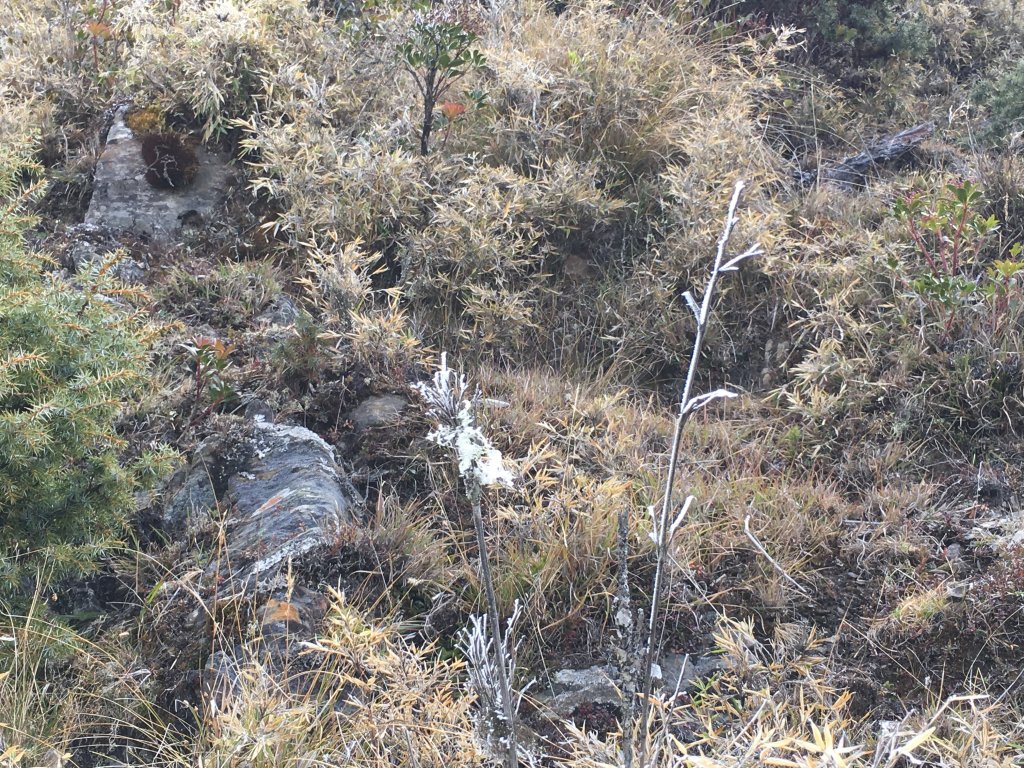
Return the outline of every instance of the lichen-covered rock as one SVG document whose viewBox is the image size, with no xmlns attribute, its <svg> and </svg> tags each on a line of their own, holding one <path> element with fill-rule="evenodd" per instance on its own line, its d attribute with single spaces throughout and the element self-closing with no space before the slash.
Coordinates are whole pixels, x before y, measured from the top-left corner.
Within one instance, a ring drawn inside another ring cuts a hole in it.
<svg viewBox="0 0 1024 768">
<path fill-rule="evenodd" d="M 281 588 L 289 561 L 296 568 L 334 547 L 344 526 L 358 520 L 361 501 L 336 463 L 332 448 L 315 434 L 302 427 L 274 424 L 262 419 L 255 419 L 202 442 L 189 466 L 173 477 L 163 515 L 164 529 L 172 539 L 203 525 L 213 510 L 218 508 L 224 525 L 224 546 L 205 570 L 206 583 L 215 586 L 220 597 L 237 596 L 252 599 Z"/>
<path fill-rule="evenodd" d="M 618 672 L 613 665 L 598 665 L 583 669 L 562 669 L 552 673 L 547 688 L 534 691 L 535 698 L 550 714 L 563 719 L 572 719 L 577 710 L 594 705 L 610 706 L 617 709 L 623 704 Z M 655 685 L 664 688 L 668 694 L 689 690 L 697 680 L 705 678 L 721 668 L 721 661 L 714 657 L 693 657 L 681 654 L 665 654 L 659 660 L 656 670 Z"/>
<path fill-rule="evenodd" d="M 177 540 L 205 523 L 227 489 L 227 481 L 231 474 L 240 470 L 249 457 L 245 441 L 237 436 L 217 434 L 208 438 L 197 447 L 189 464 L 179 470 L 171 477 L 166 490 L 168 500 L 163 508 L 162 521 L 163 532 L 172 540 Z"/>
<path fill-rule="evenodd" d="M 184 227 L 210 221 L 213 213 L 225 199 L 233 174 L 225 158 L 211 153 L 200 147 L 195 148 L 197 164 L 194 178 L 184 188 L 156 188 L 146 180 L 147 166 L 142 154 L 142 142 L 124 123 L 126 107 L 116 113 L 94 175 L 93 193 L 85 219 L 86 224 L 115 231 L 129 232 L 155 240 L 167 241 L 177 236 Z"/>
<path fill-rule="evenodd" d="M 188 466 L 179 470 L 166 488 L 162 522 L 169 539 L 189 539 L 188 535 L 219 524 L 221 543 L 201 577 L 198 589 L 175 582 L 164 583 L 157 597 L 177 607 L 173 631 L 155 626 L 149 634 L 159 639 L 160 652 L 178 659 L 205 659 L 202 665 L 179 671 L 180 680 L 166 682 L 168 689 L 198 697 L 207 716 L 238 704 L 241 670 L 252 660 L 264 675 L 287 672 L 290 685 L 310 685 L 314 678 L 296 673 L 303 662 L 293 651 L 313 638 L 328 604 L 318 591 L 301 583 L 301 576 L 334 548 L 347 526 L 360 520 L 362 502 L 335 459 L 333 449 L 317 435 L 302 427 L 274 424 L 255 408 L 251 418 L 225 422 L 220 433 L 201 443 Z M 219 650 L 209 657 L 213 615 L 234 617 L 229 621 L 220 620 Z M 182 600 L 185 595 L 201 596 L 194 606 Z M 174 611 L 162 610 L 155 613 L 166 618 Z M 196 684 L 188 684 L 189 674 L 198 677 Z"/>
<path fill-rule="evenodd" d="M 68 229 L 66 236 L 70 244 L 66 258 L 67 266 L 78 273 L 100 268 L 108 261 L 116 259 L 110 268 L 111 272 L 117 279 L 130 284 L 142 282 L 149 265 L 145 256 L 137 252 L 129 256 L 125 251 L 125 244 L 111 231 L 89 224 L 79 224 Z"/>
<path fill-rule="evenodd" d="M 285 294 L 276 298 L 267 309 L 257 316 L 256 322 L 263 325 L 278 326 L 288 326 L 294 324 L 300 313 L 299 308 L 293 300 Z"/>
<path fill-rule="evenodd" d="M 617 685 L 617 673 L 612 666 L 599 665 L 584 669 L 564 669 L 556 671 L 551 677 L 549 687 L 534 694 L 536 698 L 553 716 L 569 719 L 578 707 L 588 704 L 609 704 L 617 706 L 621 705 L 621 694 Z"/>
<path fill-rule="evenodd" d="M 247 595 L 255 591 L 263 593 L 283 585 L 283 570 L 290 561 L 296 566 L 329 550 L 336 544 L 344 526 L 357 520 L 359 502 L 353 488 L 338 469 L 331 447 L 317 435 L 301 427 L 271 424 L 261 420 L 252 423 L 251 456 L 243 468 L 229 477 L 224 501 L 228 508 L 224 563 L 211 562 L 206 575 L 229 573 L 221 592 L 237 590 Z"/>
</svg>

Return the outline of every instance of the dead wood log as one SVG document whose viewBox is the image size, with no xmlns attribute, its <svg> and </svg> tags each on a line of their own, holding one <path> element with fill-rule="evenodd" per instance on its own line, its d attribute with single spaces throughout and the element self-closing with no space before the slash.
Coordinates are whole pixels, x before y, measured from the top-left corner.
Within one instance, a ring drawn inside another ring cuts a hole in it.
<svg viewBox="0 0 1024 768">
<path fill-rule="evenodd" d="M 861 152 L 822 169 L 819 175 L 804 172 L 802 176 L 805 183 L 812 183 L 816 180 L 825 181 L 847 186 L 863 184 L 870 172 L 882 165 L 896 162 L 903 159 L 920 144 L 932 135 L 935 129 L 935 124 L 930 122 L 915 126 L 881 138 L 870 144 Z"/>
</svg>

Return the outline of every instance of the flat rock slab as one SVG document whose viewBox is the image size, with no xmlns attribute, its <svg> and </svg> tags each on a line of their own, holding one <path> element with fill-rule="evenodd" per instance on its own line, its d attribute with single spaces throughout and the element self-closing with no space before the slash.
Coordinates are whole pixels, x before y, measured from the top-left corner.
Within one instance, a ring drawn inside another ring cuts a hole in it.
<svg viewBox="0 0 1024 768">
<path fill-rule="evenodd" d="M 141 154 L 141 142 L 124 123 L 127 107 L 117 111 L 95 171 L 93 193 L 85 219 L 86 224 L 108 230 L 127 232 L 154 240 L 167 241 L 176 237 L 185 226 L 204 226 L 224 200 L 234 175 L 224 156 L 211 153 L 200 147 L 195 147 L 199 165 L 195 180 L 188 186 L 179 190 L 155 188 L 145 180 L 146 165 Z"/>
</svg>

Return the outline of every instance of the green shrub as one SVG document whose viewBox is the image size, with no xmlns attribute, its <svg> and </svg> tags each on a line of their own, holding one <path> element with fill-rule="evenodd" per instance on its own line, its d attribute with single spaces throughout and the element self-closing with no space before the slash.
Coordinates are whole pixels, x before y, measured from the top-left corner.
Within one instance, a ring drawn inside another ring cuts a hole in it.
<svg viewBox="0 0 1024 768">
<path fill-rule="evenodd" d="M 926 27 L 920 13 L 901 3 L 885 2 L 881 0 L 862 0 L 858 2 L 840 2 L 836 0 L 818 0 L 808 3 L 793 3 L 777 0 L 762 2 L 747 1 L 737 4 L 722 4 L 726 12 L 743 20 L 748 15 L 767 16 L 772 22 L 792 25 L 806 30 L 809 53 L 818 64 L 839 65 L 841 72 L 851 65 L 861 65 L 896 54 L 918 60 L 926 51 Z"/>
<path fill-rule="evenodd" d="M 983 82 L 977 89 L 977 98 L 988 107 L 990 117 L 982 131 L 983 138 L 990 141 L 999 141 L 1014 132 L 1024 131 L 1024 58 L 993 79 Z"/>
<path fill-rule="evenodd" d="M 23 235 L 31 220 L 19 212 L 26 197 L 19 182 L 27 169 L 17 156 L 0 155 L 0 605 L 42 569 L 52 576 L 86 570 L 95 555 L 116 541 L 133 506 L 133 487 L 143 464 L 123 464 L 114 424 L 124 402 L 136 396 L 145 380 L 147 327 L 137 314 L 122 309 L 125 295 L 100 268 L 73 287 L 58 276 L 41 271 L 41 259 L 27 250 Z"/>
</svg>

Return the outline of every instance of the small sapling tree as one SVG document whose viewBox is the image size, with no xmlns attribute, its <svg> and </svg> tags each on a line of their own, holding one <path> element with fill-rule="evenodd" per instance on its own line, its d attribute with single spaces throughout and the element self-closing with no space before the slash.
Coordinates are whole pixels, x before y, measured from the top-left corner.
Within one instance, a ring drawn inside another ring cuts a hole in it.
<svg viewBox="0 0 1024 768">
<path fill-rule="evenodd" d="M 454 84 L 470 71 L 482 68 L 485 62 L 483 54 L 473 47 L 479 36 L 467 27 L 468 22 L 453 4 L 445 3 L 429 9 L 417 11 L 408 38 L 399 46 L 399 55 L 404 68 L 412 77 L 421 95 L 423 111 L 420 136 L 420 150 L 422 155 L 429 155 L 431 135 L 434 127 L 435 111 Z"/>
</svg>

